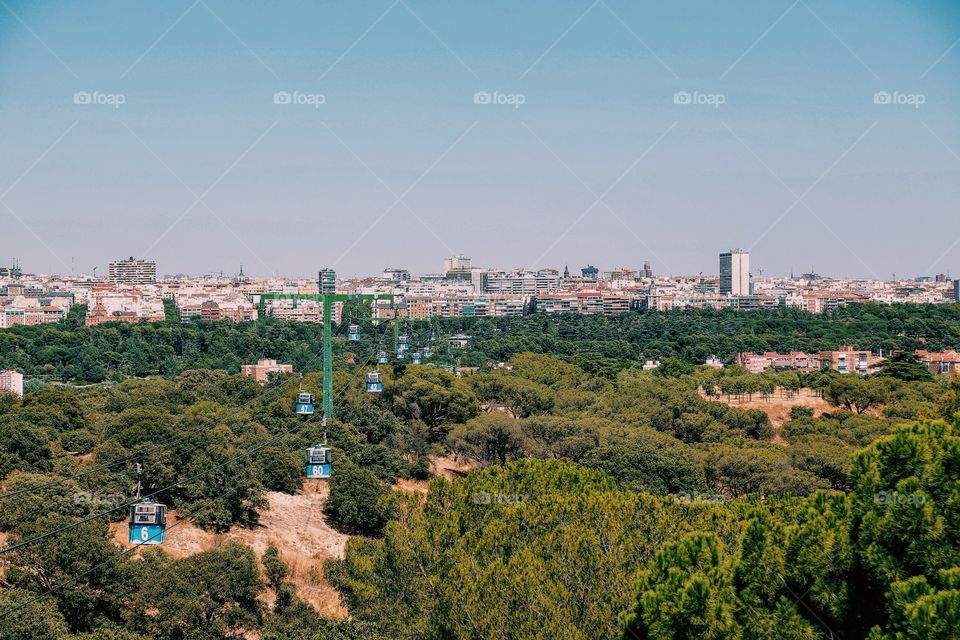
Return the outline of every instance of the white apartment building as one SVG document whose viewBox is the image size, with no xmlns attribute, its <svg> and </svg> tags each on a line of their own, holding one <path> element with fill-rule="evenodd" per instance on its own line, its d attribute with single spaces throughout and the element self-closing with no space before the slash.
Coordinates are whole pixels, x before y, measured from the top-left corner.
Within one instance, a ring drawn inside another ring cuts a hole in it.
<svg viewBox="0 0 960 640">
<path fill-rule="evenodd" d="M 157 269 L 155 261 L 143 260 L 130 257 L 126 259 L 114 261 L 109 264 L 109 271 L 108 275 L 110 282 L 116 283 L 133 284 L 151 284 L 156 282 L 157 276 Z"/>
<path fill-rule="evenodd" d="M 560 291 L 560 275 L 558 271 L 553 269 L 545 269 L 533 272 L 520 270 L 509 273 L 494 271 L 487 272 L 484 277 L 484 293 L 523 296 L 530 296 L 543 293 L 552 293 Z"/>
<path fill-rule="evenodd" d="M 0 371 L 0 392 L 6 392 L 15 394 L 19 397 L 23 397 L 23 375 L 15 370 Z"/>
</svg>

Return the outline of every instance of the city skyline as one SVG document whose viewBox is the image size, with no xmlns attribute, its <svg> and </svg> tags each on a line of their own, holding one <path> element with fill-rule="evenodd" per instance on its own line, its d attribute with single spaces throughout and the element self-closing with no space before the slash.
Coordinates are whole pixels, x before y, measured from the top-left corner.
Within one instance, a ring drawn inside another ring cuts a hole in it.
<svg viewBox="0 0 960 640">
<path fill-rule="evenodd" d="M 730 254 L 745 253 L 747 258 L 743 271 L 750 279 L 772 278 L 776 279 L 799 278 L 810 274 L 830 278 L 886 281 L 897 280 L 906 281 L 943 276 L 953 281 L 955 273 L 948 269 L 925 273 L 892 273 L 887 277 L 875 277 L 823 272 L 812 264 L 802 268 L 792 269 L 786 273 L 771 273 L 761 264 L 751 263 L 750 253 L 740 249 L 719 250 L 720 265 L 714 256 L 715 269 L 696 273 L 671 273 L 655 272 L 657 277 L 704 277 L 723 278 L 723 257 Z M 534 269 L 521 265 L 497 265 L 478 262 L 474 266 L 486 271 L 498 271 L 509 272 L 521 270 L 532 272 L 547 270 L 562 273 L 566 270 L 576 277 L 582 269 L 595 268 L 601 272 L 612 272 L 626 269 L 643 273 L 650 259 L 639 259 L 630 264 L 606 264 L 596 260 L 589 260 L 581 264 L 566 262 L 559 264 L 544 264 Z M 114 257 L 88 271 L 75 270 L 71 272 L 53 270 L 49 272 L 30 268 L 29 262 L 25 265 L 23 258 L 15 256 L 4 261 L 0 257 L 0 277 L 11 269 L 16 268 L 25 273 L 67 277 L 74 276 L 84 276 L 108 280 L 112 279 L 111 273 L 117 263 L 134 262 L 157 262 L 146 258 L 138 258 L 134 256 Z M 229 277 L 242 276 L 264 278 L 316 279 L 317 267 L 312 272 L 298 273 L 262 274 L 251 273 L 241 261 L 234 269 L 216 267 L 195 272 L 172 269 L 157 263 L 154 277 L 163 278 L 190 277 Z M 474 262 L 472 257 L 459 254 L 451 257 L 436 257 L 434 267 L 419 271 L 396 264 L 385 264 L 363 273 L 346 273 L 335 269 L 338 278 L 354 279 L 375 278 L 391 270 L 408 272 L 415 276 L 442 274 L 448 270 L 448 262 L 460 259 Z M 742 285 L 735 293 L 744 295 L 747 291 Z M 320 265 L 319 269 L 328 268 Z"/>
<path fill-rule="evenodd" d="M 0 9 L 0 114 L 7 125 L 0 167 L 0 255 L 18 256 L 36 272 L 105 272 L 108 261 L 131 255 L 158 261 L 163 273 L 203 273 L 243 267 L 248 275 L 307 275 L 328 264 L 346 276 L 361 276 L 394 264 L 421 273 L 433 272 L 439 256 L 466 253 L 498 268 L 577 265 L 636 266 L 649 259 L 656 273 L 713 273 L 722 247 L 742 246 L 769 275 L 806 271 L 874 278 L 945 273 L 960 262 L 960 229 L 955 204 L 960 194 L 960 133 L 956 121 L 960 7 L 946 1 L 865 3 L 792 2 L 686 3 L 675 6 L 606 2 L 467 5 L 388 1 L 357 7 L 294 5 L 271 7 L 267 22 L 258 5 L 206 0 L 154 5 L 4 2 Z"/>
</svg>

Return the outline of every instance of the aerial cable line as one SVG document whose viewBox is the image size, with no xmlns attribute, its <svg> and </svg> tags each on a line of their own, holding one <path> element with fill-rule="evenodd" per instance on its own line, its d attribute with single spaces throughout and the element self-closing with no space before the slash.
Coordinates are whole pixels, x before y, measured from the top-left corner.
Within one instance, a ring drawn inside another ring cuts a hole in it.
<svg viewBox="0 0 960 640">
<path fill-rule="evenodd" d="M 87 516 L 78 521 L 51 531 L 0 549 L 0 555 L 6 554 L 66 531 L 70 530 L 109 514 L 137 503 L 143 499 L 147 499 L 186 483 L 207 475 L 244 456 L 249 455 L 298 430 L 313 420 L 312 417 L 304 421 L 297 423 L 295 427 L 289 428 L 262 444 L 242 452 L 222 463 L 145 495 L 140 498 L 125 502 L 110 509 Z M 12 524 L 17 524 L 26 517 L 34 515 L 36 511 L 18 519 Z M 237 411 L 247 406 L 245 406 L 234 410 Z M 345 384 L 344 389 L 348 388 Z"/>
<path fill-rule="evenodd" d="M 143 499 L 147 499 L 207 475 L 218 469 L 222 468 L 244 456 L 248 456 L 268 446 L 282 437 L 289 435 L 310 422 L 312 418 L 295 424 L 296 426 L 288 429 L 261 444 L 241 452 L 226 461 L 173 483 L 134 500 L 128 501 L 112 508 L 83 518 L 73 523 L 0 549 L 1 556 L 63 532 L 70 530 L 114 512 L 128 507 L 139 502 Z"/>
<path fill-rule="evenodd" d="M 121 550 L 117 555 L 106 560 L 73 577 L 67 582 L 56 584 L 45 591 L 7 611 L 0 613 L 0 621 L 13 613 L 65 587 L 76 584 L 80 579 L 91 574 L 110 563 L 118 561 L 124 556 L 138 550 L 142 547 L 148 545 L 154 540 L 180 525 L 190 522 L 188 514 L 182 518 L 178 517 L 177 521 L 163 530 L 150 535 L 147 539 L 134 543 L 130 548 Z M 216 501 L 210 500 L 206 506 L 214 506 Z"/>
<path fill-rule="evenodd" d="M 189 514 L 179 519 L 163 531 L 156 532 L 143 541 L 135 543 L 129 548 L 121 551 L 115 556 L 106 560 L 63 583 L 54 585 L 45 591 L 17 606 L 0 614 L 0 621 L 14 613 L 45 597 L 49 596 L 55 592 L 65 587 L 75 584 L 82 578 L 93 573 L 106 565 L 117 561 L 127 555 L 139 550 L 139 548 L 149 543 L 155 538 L 165 535 L 165 533 L 189 521 Z M 288 429 L 274 438 L 274 440 L 292 433 L 314 418 L 311 418 L 307 420 L 299 423 L 296 429 Z M 0 554 L 6 553 L 31 542 L 32 541 L 25 541 L 6 549 L 0 550 Z M 33 540 L 41 540 L 67 528 L 63 528 L 37 537 Z M 244 455 L 248 455 L 253 452 L 256 448 L 252 448 L 236 456 L 238 458 Z M 380 336 L 378 343 L 378 349 L 381 344 L 388 332 L 383 332 Z M 79 523 L 75 523 L 68 528 L 73 528 L 85 522 L 83 520 Z M 89 521 L 94 518 L 110 512 L 108 511 L 85 520 Z M 150 494 L 151 496 L 168 489 L 166 488 Z M 111 511 L 127 506 L 132 503 L 128 503 L 112 510 Z M 195 476 L 186 480 L 176 483 L 187 482 L 198 476 Z M 216 502 L 211 500 L 207 506 L 213 506 Z M 233 460 L 230 460 L 218 466 L 224 466 Z M 259 447 L 262 448 L 268 445 L 270 441 Z M 349 385 L 345 384 L 342 390 L 347 389 Z M 370 365 L 369 359 L 364 366 Z M 198 598 L 197 601 L 205 595 L 201 594 Z M 376 361 L 376 354 L 372 359 Z M 206 472 L 207 473 L 218 467 L 216 467 Z M 232 491 L 236 492 L 235 487 Z M 180 622 L 183 621 L 181 616 Z"/>
<path fill-rule="evenodd" d="M 148 446 L 128 456 L 106 463 L 94 467 L 72 475 L 59 478 L 46 483 L 3 493 L 0 493 L 0 500 L 3 500 L 54 486 L 70 480 L 75 480 L 126 462 L 143 457 L 147 453 L 162 447 L 175 444 L 198 432 L 202 429 L 208 430 L 227 418 L 222 416 L 206 425 L 202 425 L 199 429 L 191 429 L 187 433 L 175 436 L 158 443 L 152 443 Z M 231 412 L 236 413 L 250 408 L 264 397 L 258 397 L 243 405 L 227 410 Z M 268 402 L 278 399 L 282 394 L 278 394 L 276 398 L 272 398 Z M 275 388 L 282 391 L 282 387 Z"/>
</svg>

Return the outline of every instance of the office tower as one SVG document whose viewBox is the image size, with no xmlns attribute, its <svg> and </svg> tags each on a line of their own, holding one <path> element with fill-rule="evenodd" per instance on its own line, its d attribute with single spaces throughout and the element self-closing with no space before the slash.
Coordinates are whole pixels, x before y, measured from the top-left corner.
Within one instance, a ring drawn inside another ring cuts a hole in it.
<svg viewBox="0 0 960 640">
<path fill-rule="evenodd" d="M 750 294 L 749 253 L 738 249 L 720 254 L 720 291 L 722 295 L 745 296 Z"/>
<path fill-rule="evenodd" d="M 654 276 L 651 265 L 650 261 L 645 261 L 641 275 L 642 278 L 652 279 Z"/>
<path fill-rule="evenodd" d="M 156 282 L 157 269 L 155 261 L 136 259 L 131 257 L 124 259 L 111 262 L 109 265 L 108 277 L 110 282 L 126 284 L 151 284 Z"/>
<path fill-rule="evenodd" d="M 319 289 L 321 294 L 327 295 L 336 293 L 336 273 L 333 269 L 327 268 L 319 271 Z"/>
</svg>

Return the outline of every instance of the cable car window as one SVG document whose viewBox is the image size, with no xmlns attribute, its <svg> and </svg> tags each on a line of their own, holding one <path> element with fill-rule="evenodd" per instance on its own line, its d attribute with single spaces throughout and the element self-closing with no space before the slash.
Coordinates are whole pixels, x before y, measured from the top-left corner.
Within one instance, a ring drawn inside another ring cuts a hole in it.
<svg viewBox="0 0 960 640">
<path fill-rule="evenodd" d="M 134 512 L 134 523 L 152 523 L 156 521 L 156 517 L 157 509 L 156 505 L 136 505 Z"/>
</svg>

